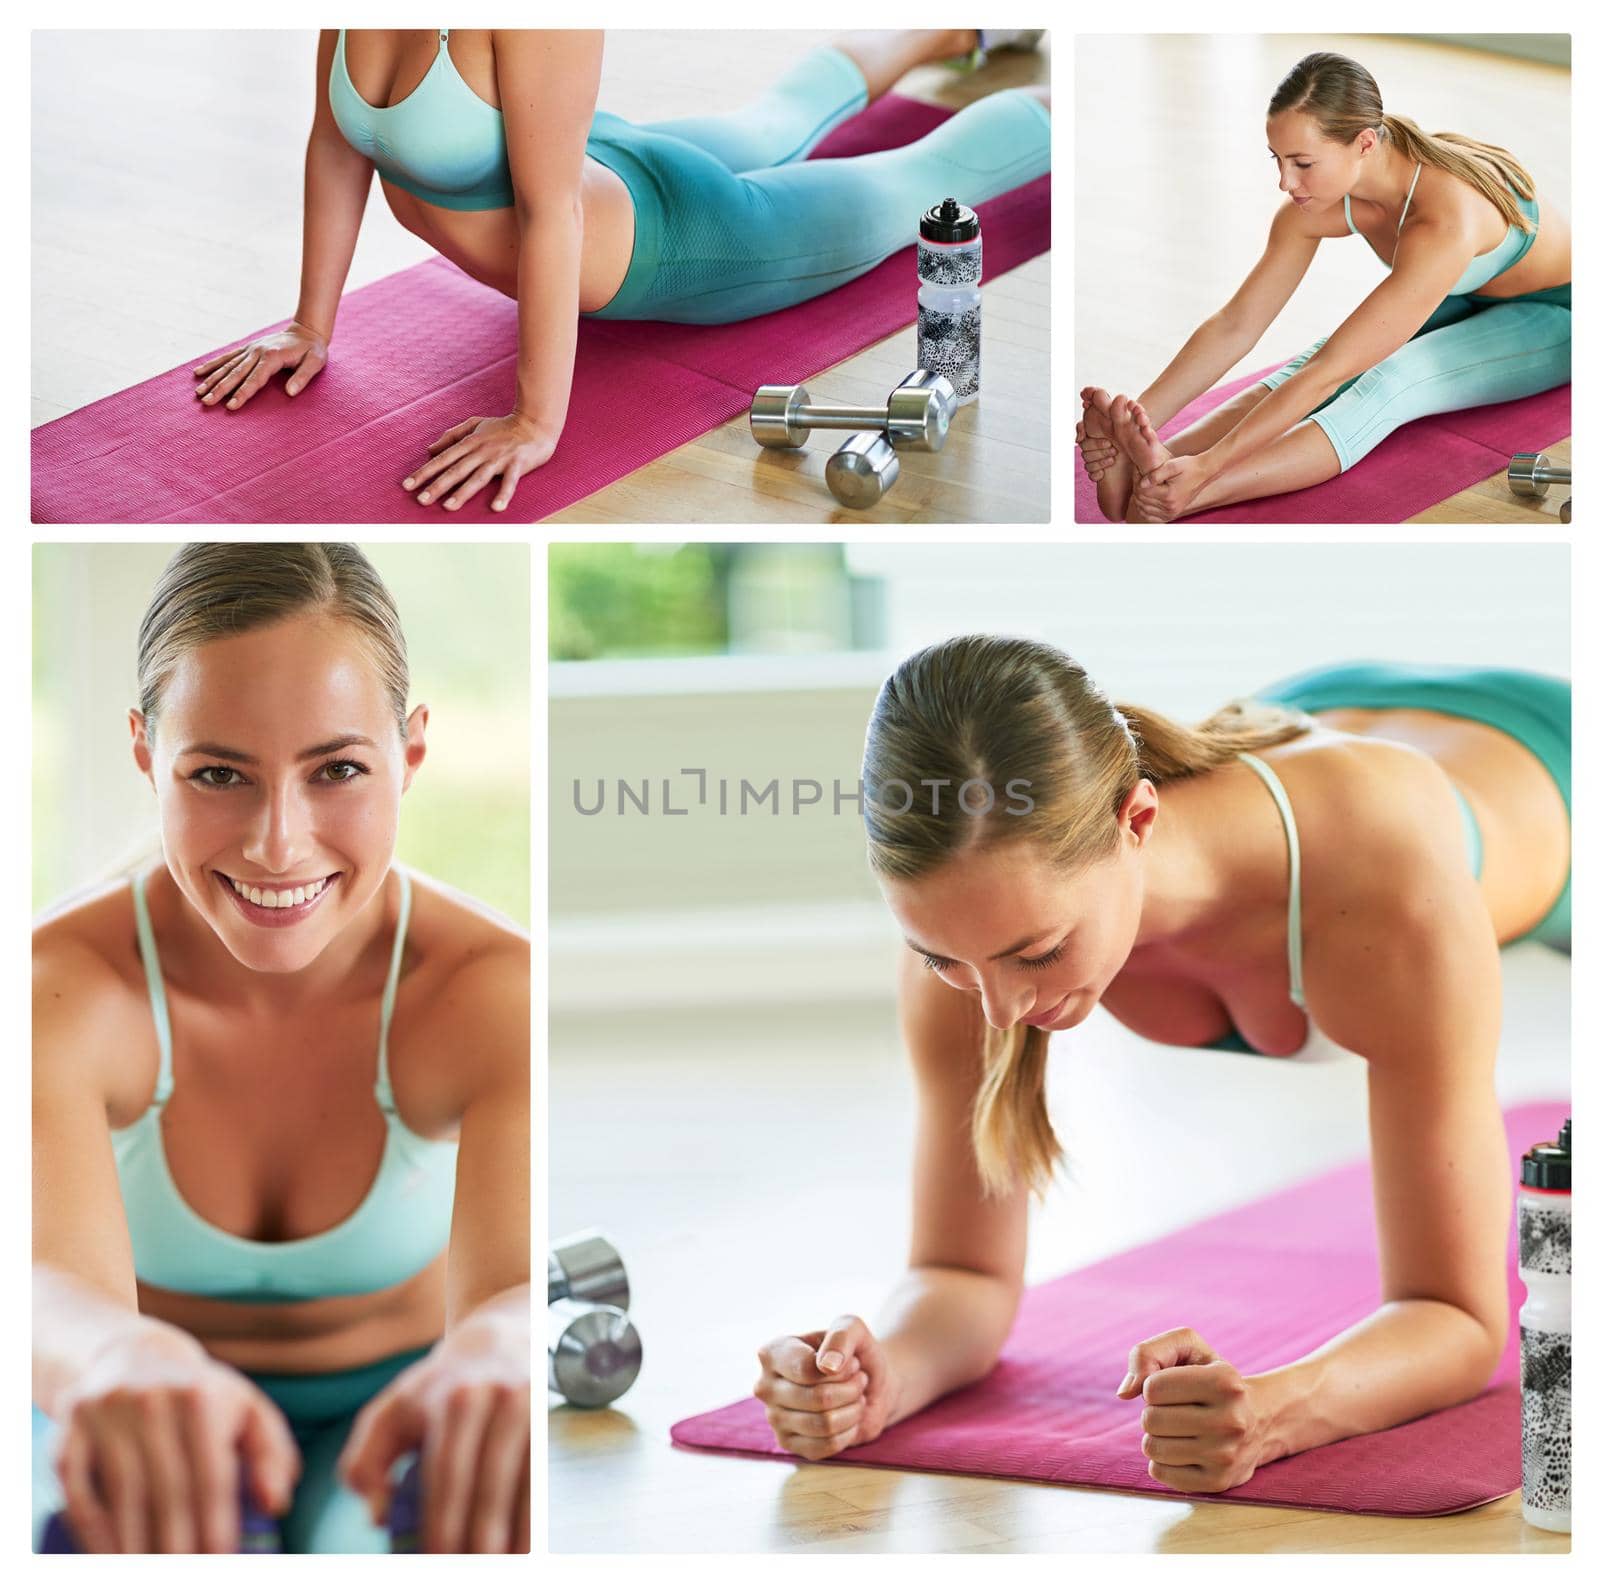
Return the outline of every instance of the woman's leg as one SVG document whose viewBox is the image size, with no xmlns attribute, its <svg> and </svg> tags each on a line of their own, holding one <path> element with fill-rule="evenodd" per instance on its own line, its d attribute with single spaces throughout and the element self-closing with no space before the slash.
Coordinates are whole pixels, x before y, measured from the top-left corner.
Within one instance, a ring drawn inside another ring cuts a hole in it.
<svg viewBox="0 0 1600 1585">
<path fill-rule="evenodd" d="M 643 129 L 682 139 L 705 151 L 735 174 L 778 166 L 802 159 L 834 127 L 878 98 L 914 66 L 968 53 L 976 42 L 976 30 L 893 30 L 844 33 L 830 46 L 808 52 L 754 102 L 732 112 L 647 123 Z"/>
<path fill-rule="evenodd" d="M 1353 466 L 1399 427 L 1419 417 L 1517 399 L 1570 381 L 1570 310 L 1547 302 L 1512 300 L 1478 309 L 1448 299 L 1430 325 L 1374 368 L 1349 383 L 1299 425 L 1250 458 L 1213 479 L 1191 502 L 1185 514 L 1311 486 Z M 1134 445 L 1134 465 L 1144 468 L 1152 452 Z"/>
<path fill-rule="evenodd" d="M 638 206 L 634 260 L 622 289 L 598 317 L 723 324 L 791 306 L 852 280 L 914 240 L 920 214 L 950 193 L 975 206 L 1050 170 L 1050 114 L 1037 97 L 1016 89 L 981 98 L 908 146 L 848 158 L 794 163 L 735 175 L 711 156 L 681 140 L 598 118 L 590 149 L 605 164 L 615 158 Z M 860 75 L 842 56 L 833 56 L 840 66 Z"/>
</svg>

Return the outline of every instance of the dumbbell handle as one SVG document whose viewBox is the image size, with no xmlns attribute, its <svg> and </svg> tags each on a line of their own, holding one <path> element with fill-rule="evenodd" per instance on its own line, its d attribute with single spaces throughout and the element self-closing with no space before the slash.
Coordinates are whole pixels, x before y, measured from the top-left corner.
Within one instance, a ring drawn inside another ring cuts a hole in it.
<svg viewBox="0 0 1600 1585">
<path fill-rule="evenodd" d="M 806 404 L 795 409 L 795 417 L 809 428 L 859 430 L 863 428 L 886 428 L 889 421 L 886 407 L 873 408 L 837 405 Z"/>
</svg>

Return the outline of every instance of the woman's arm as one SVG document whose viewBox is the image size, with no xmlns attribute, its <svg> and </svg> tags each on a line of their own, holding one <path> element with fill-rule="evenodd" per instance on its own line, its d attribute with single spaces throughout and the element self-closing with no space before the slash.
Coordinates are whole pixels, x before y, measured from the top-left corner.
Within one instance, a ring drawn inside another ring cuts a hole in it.
<svg viewBox="0 0 1600 1585">
<path fill-rule="evenodd" d="M 1462 861 L 1452 798 L 1435 766 L 1417 767 L 1417 786 L 1395 803 L 1408 817 L 1389 843 L 1361 843 L 1377 901 L 1368 919 L 1355 914 L 1307 953 L 1308 993 L 1318 1024 L 1334 1041 L 1367 1057 L 1373 1179 L 1383 1301 L 1374 1313 L 1305 1357 L 1254 1379 L 1266 1408 L 1270 1458 L 1373 1431 L 1470 1399 L 1484 1388 L 1498 1365 L 1508 1328 L 1505 1252 L 1511 1197 L 1505 1130 L 1492 1078 L 1500 1031 L 1500 971 L 1494 934 L 1476 884 Z"/>
<path fill-rule="evenodd" d="M 517 251 L 518 354 L 515 404 L 507 416 L 469 418 L 445 431 L 429 448 L 430 459 L 402 482 L 424 504 L 438 501 L 452 511 L 500 478 L 491 506 L 504 511 L 520 478 L 550 460 L 565 424 L 576 348 L 583 227 L 582 176 L 586 142 L 597 100 L 603 42 L 601 30 L 510 30 L 494 30 L 495 57 L 515 203 Z"/>
<path fill-rule="evenodd" d="M 371 185 L 372 163 L 348 144 L 334 122 L 327 88 L 337 41 L 337 30 L 323 30 L 319 36 L 314 94 L 314 115 L 304 163 L 302 266 L 300 292 L 294 318 L 284 329 L 266 334 L 242 348 L 230 350 L 195 367 L 196 394 L 208 407 L 226 399 L 225 412 L 239 409 L 282 370 L 292 370 L 284 389 L 295 397 L 325 367 L 336 317 Z"/>
<path fill-rule="evenodd" d="M 370 190 L 374 165 L 347 142 L 333 118 L 328 89 L 338 30 L 321 30 L 317 55 L 314 116 L 305 156 L 301 285 L 294 321 L 330 341 Z"/>
<path fill-rule="evenodd" d="M 1200 485 L 1250 456 L 1292 429 L 1349 380 L 1359 376 L 1402 347 L 1430 317 L 1473 257 L 1473 242 L 1463 218 L 1456 216 L 1414 217 L 1389 275 L 1374 289 L 1296 374 L 1265 396 L 1239 424 L 1207 451 L 1197 454 L 1195 477 Z"/>
<path fill-rule="evenodd" d="M 1196 330 L 1161 375 L 1139 397 L 1156 428 L 1166 423 L 1196 396 L 1211 388 L 1223 375 L 1251 351 L 1296 290 L 1316 253 L 1319 237 L 1304 230 L 1302 215 L 1290 200 L 1275 214 L 1262 256 L 1231 299 Z"/>
<path fill-rule="evenodd" d="M 889 1423 L 896 1423 L 951 1391 L 991 1371 L 1014 1321 L 1022 1287 L 1027 1235 L 1027 1194 L 1019 1185 L 1001 1197 L 984 1198 L 971 1140 L 971 1107 L 981 1077 L 984 1022 L 977 998 L 943 983 L 908 947 L 900 963 L 901 1028 L 917 1086 L 918 1109 L 913 1182 L 913 1220 L 909 1268 L 884 1306 L 879 1336 L 899 1386 Z"/>
</svg>

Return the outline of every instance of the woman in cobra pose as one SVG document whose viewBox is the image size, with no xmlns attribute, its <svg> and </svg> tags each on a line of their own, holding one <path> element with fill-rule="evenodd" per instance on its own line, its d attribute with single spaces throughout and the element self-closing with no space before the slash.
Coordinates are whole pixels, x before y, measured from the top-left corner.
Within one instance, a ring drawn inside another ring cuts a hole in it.
<svg viewBox="0 0 1600 1585">
<path fill-rule="evenodd" d="M 869 859 L 907 943 L 900 978 L 901 1018 L 919 1093 L 911 1264 L 874 1329 L 854 1315 L 765 1345 L 757 1394 L 784 1449 L 814 1459 L 857 1445 L 991 1369 L 1013 1323 L 1023 1281 L 1028 1191 L 1045 1187 L 1059 1154 L 1044 1098 L 1049 1039 L 1075 1028 L 1098 1003 L 1135 1032 L 1164 1043 L 1294 1056 L 1314 1027 L 1366 1060 L 1383 1301 L 1369 1317 L 1284 1367 L 1245 1376 L 1186 1326 L 1130 1343 L 1128 1378 L 1104 1390 L 1145 1397 L 1141 1445 L 1152 1477 L 1180 1491 L 1225 1491 L 1274 1458 L 1413 1418 L 1477 1395 L 1495 1370 L 1508 1332 L 1504 1255 L 1510 1172 L 1493 1074 L 1501 1018 L 1497 945 L 1530 936 L 1569 951 L 1570 685 L 1525 672 L 1367 665 L 1328 666 L 1281 682 L 1191 728 L 1107 698 L 1066 654 L 1036 641 L 970 635 L 912 654 L 882 686 L 868 729 L 863 768 Z"/>
<path fill-rule="evenodd" d="M 237 410 L 282 369 L 293 397 L 327 364 L 336 315 L 375 167 L 396 220 L 470 275 L 518 301 L 519 339 L 515 400 L 509 414 L 466 417 L 428 445 L 429 460 L 402 482 L 418 501 L 453 510 L 498 479 L 490 505 L 503 511 L 521 477 L 551 458 L 567 416 L 579 317 L 725 323 L 787 307 L 854 279 L 915 238 L 919 214 L 953 190 L 975 204 L 1048 171 L 1050 119 L 1042 92 L 1006 89 L 970 105 L 912 145 L 853 158 L 810 162 L 803 155 L 918 63 L 1038 41 L 1039 33 L 983 33 L 967 30 L 849 34 L 803 58 L 745 111 L 637 127 L 596 109 L 603 35 L 585 31 L 385 29 L 323 32 L 318 52 L 315 116 L 306 155 L 304 240 L 300 300 L 289 326 L 195 368 L 199 400 Z"/>
<path fill-rule="evenodd" d="M 1267 142 L 1286 200 L 1273 220 L 1264 254 L 1231 300 L 1200 326 L 1137 401 L 1088 386 L 1077 436 L 1103 512 L 1114 521 L 1154 521 L 1316 485 L 1355 465 L 1396 428 L 1419 417 L 1519 398 L 1569 382 L 1571 352 L 1571 235 L 1567 220 L 1537 192 L 1533 178 L 1508 151 L 1455 133 L 1426 134 L 1410 119 L 1385 112 L 1376 82 L 1358 63 L 1333 53 L 1316 53 L 1303 58 L 1273 93 L 1266 125 Z M 1389 274 L 1332 334 L 1163 444 L 1156 431 L 1251 351 L 1299 285 L 1324 238 L 1362 237 L 1389 267 Z"/>
<path fill-rule="evenodd" d="M 388 591 L 354 545 L 188 544 L 168 564 L 140 627 L 138 707 L 130 712 L 134 762 L 157 794 L 163 862 L 49 916 L 35 932 L 33 1043 L 34 1216 L 33 1543 L 63 1510 L 79 1551 L 229 1552 L 240 1546 L 241 1498 L 278 1521 L 284 1551 L 385 1551 L 393 1463 L 420 1448 L 423 1550 L 525 1552 L 530 1540 L 528 938 L 481 906 L 393 862 L 401 798 L 424 762 L 427 706 L 409 704 L 404 638 Z"/>
</svg>

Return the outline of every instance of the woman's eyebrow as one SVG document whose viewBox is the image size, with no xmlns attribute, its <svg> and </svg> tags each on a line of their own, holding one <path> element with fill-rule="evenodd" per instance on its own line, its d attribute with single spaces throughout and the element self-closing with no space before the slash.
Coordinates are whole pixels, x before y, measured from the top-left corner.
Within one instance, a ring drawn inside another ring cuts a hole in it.
<svg viewBox="0 0 1600 1585">
<path fill-rule="evenodd" d="M 1303 152 L 1290 153 L 1280 157 L 1292 159 L 1303 158 L 1307 157 Z M 1268 147 L 1269 153 L 1273 153 L 1275 157 L 1278 157 L 1269 143 Z"/>
<path fill-rule="evenodd" d="M 250 765 L 259 764 L 258 757 L 225 745 L 209 742 L 202 742 L 188 745 L 179 751 L 179 757 L 186 755 L 200 755 Z M 363 734 L 351 733 L 341 735 L 301 751 L 296 757 L 302 761 L 354 746 L 376 747 L 372 740 Z"/>
<path fill-rule="evenodd" d="M 996 961 L 1002 958 L 1020 953 L 1022 949 L 1033 942 L 1055 933 L 1047 929 L 1031 933 L 1012 946 L 991 956 L 987 961 Z M 942 960 L 943 955 L 922 947 L 909 938 L 905 938 L 908 946 L 914 951 L 924 956 Z"/>
</svg>

